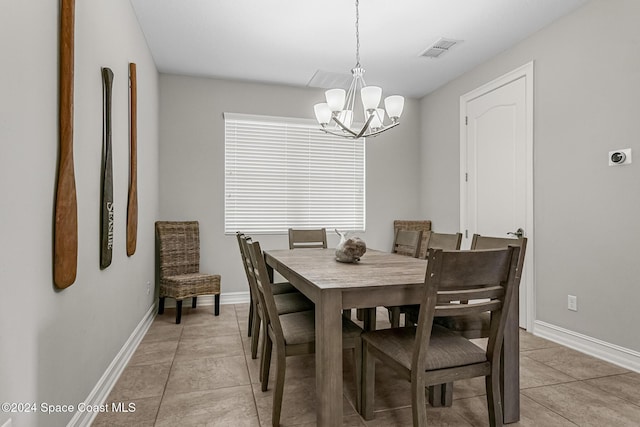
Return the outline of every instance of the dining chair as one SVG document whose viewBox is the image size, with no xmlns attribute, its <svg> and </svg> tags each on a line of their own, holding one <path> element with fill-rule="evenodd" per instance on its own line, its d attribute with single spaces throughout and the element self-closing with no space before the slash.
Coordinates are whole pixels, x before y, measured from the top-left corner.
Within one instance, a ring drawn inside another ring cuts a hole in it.
<svg viewBox="0 0 640 427">
<path fill-rule="evenodd" d="M 284 314 L 279 313 L 271 290 L 270 281 L 262 251 L 258 242 L 246 242 L 252 265 L 250 272 L 254 279 L 264 311 L 264 322 L 266 327 L 265 342 L 261 367 L 261 390 L 267 392 L 272 350 L 275 344 L 276 358 L 276 382 L 273 395 L 272 426 L 278 426 L 281 416 L 286 366 L 286 357 L 300 355 L 315 354 L 315 311 L 311 310 L 300 312 Z M 362 329 L 349 319 L 342 316 L 343 348 L 348 349 L 353 349 L 354 365 L 354 378 L 356 386 L 356 407 L 360 409 L 361 396 L 360 390 L 362 367 L 362 344 L 361 337 Z"/>
<path fill-rule="evenodd" d="M 416 258 L 419 256 L 423 232 L 419 230 L 396 230 L 391 253 L 396 253 L 401 255 L 410 256 Z"/>
<path fill-rule="evenodd" d="M 255 306 L 257 302 L 257 295 L 255 295 L 251 286 L 249 286 L 250 296 L 250 303 L 248 321 L 248 336 L 252 337 L 252 328 L 255 318 L 259 315 L 255 311 Z M 247 269 L 247 262 L 248 256 L 245 252 L 241 239 L 245 236 L 244 233 L 236 232 L 236 235 L 241 256 L 241 258 L 247 280 L 249 281 L 249 277 Z M 294 292 L 298 292 L 288 281 L 283 283 L 273 283 L 273 295 Z M 259 327 L 259 322 L 256 326 Z"/>
<path fill-rule="evenodd" d="M 396 253 L 401 255 L 410 256 L 416 258 L 419 256 L 423 233 L 421 230 L 404 230 L 400 229 L 395 231 L 394 239 L 391 253 Z M 400 306 L 394 306 L 388 307 L 389 319 L 392 327 L 398 327 L 402 310 Z"/>
<path fill-rule="evenodd" d="M 428 249 L 459 250 L 461 246 L 462 238 L 462 233 L 439 233 L 428 230 L 426 242 L 427 248 Z M 405 325 L 417 324 L 417 314 L 419 310 L 419 305 L 413 305 L 409 305 L 401 306 L 399 310 L 398 317 L 401 313 L 405 313 Z M 399 326 L 400 318 L 398 318 L 394 323 Z"/>
<path fill-rule="evenodd" d="M 327 248 L 327 241 L 326 230 L 325 228 L 315 229 L 297 229 L 289 228 L 288 232 L 289 238 L 289 249 L 310 248 Z"/>
<path fill-rule="evenodd" d="M 365 419 L 373 418 L 374 379 L 371 373 L 375 366 L 372 356 L 391 367 L 411 384 L 411 394 L 413 426 L 427 426 L 425 387 L 457 380 L 484 376 L 490 426 L 502 426 L 502 416 L 500 388 L 500 353 L 507 316 L 510 310 L 517 276 L 517 268 L 520 246 L 511 246 L 506 249 L 458 251 L 429 250 L 424 295 L 420 308 L 417 326 L 386 329 L 366 332 L 362 334 L 364 356 L 367 361 L 364 367 L 362 409 Z M 481 348 L 462 336 L 433 323 L 434 315 L 459 316 L 481 313 L 486 311 L 492 312 L 489 340 L 486 349 Z M 468 304 L 456 303 L 462 299 L 469 300 Z"/>
<path fill-rule="evenodd" d="M 490 331 L 491 314 L 487 312 L 463 316 L 439 316 L 434 318 L 434 324 L 442 326 L 469 339 L 485 338 L 489 337 Z M 478 234 L 473 234 L 470 250 L 487 249 L 502 249 L 511 246 L 520 246 L 520 250 L 517 268 L 516 289 L 519 288 L 525 258 L 527 243 L 527 237 L 515 238 L 507 238 L 483 236 Z M 429 400 L 432 406 L 451 406 L 453 399 L 453 383 L 447 383 L 440 386 L 430 386 L 429 391 Z M 519 358 L 519 337 L 515 336 L 507 345 L 503 346 L 503 351 L 508 348 L 511 353 L 511 358 Z M 519 314 L 519 302 L 517 298 L 518 292 L 514 291 L 514 300 L 511 304 L 511 316 L 517 318 Z M 404 315 L 411 319 L 417 319 L 417 310 L 411 309 Z M 462 300 L 462 304 L 469 301 Z"/>
<path fill-rule="evenodd" d="M 164 314 L 165 297 L 175 298 L 176 302 L 176 324 L 181 323 L 182 307 L 183 299 L 192 298 L 192 308 L 196 307 L 198 295 L 214 295 L 214 315 L 219 316 L 220 296 L 220 275 L 202 273 L 199 271 L 200 265 L 200 249 L 199 226 L 198 221 L 156 221 L 155 226 L 158 281 L 159 285 L 159 301 L 158 314 Z"/>
<path fill-rule="evenodd" d="M 427 241 L 428 231 L 432 231 L 432 222 L 429 220 L 394 220 L 393 223 L 394 236 L 396 231 L 401 230 L 415 230 L 422 231 L 423 233 L 420 252 L 418 256 L 421 259 L 426 259 L 427 253 Z"/>
<path fill-rule="evenodd" d="M 265 316 L 263 307 L 258 296 L 258 290 L 256 286 L 254 276 L 251 272 L 253 268 L 247 245 L 251 238 L 239 233 L 237 235 L 241 255 L 250 290 L 251 302 L 253 309 L 250 309 L 253 320 L 251 324 L 251 358 L 256 360 L 259 341 L 260 330 L 261 324 L 263 327 L 263 336 L 267 336 L 262 321 Z M 270 283 L 270 287 L 278 313 L 283 314 L 314 309 L 314 304 L 290 284 L 286 283 Z"/>
</svg>

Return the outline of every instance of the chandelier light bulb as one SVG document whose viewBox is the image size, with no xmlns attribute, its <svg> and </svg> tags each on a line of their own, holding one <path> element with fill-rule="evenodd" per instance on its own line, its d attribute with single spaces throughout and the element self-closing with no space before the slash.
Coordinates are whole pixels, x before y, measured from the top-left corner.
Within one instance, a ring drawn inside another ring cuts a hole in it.
<svg viewBox="0 0 640 427">
<path fill-rule="evenodd" d="M 332 116 L 332 112 L 327 103 L 319 103 L 314 105 L 314 110 L 318 123 L 322 125 L 322 126 L 326 126 L 330 121 Z"/>
<path fill-rule="evenodd" d="M 401 115 L 403 111 L 404 103 L 404 97 L 397 95 L 394 95 L 386 97 L 384 103 L 385 103 L 385 107 L 387 114 L 393 121 L 397 121 Z"/>
<path fill-rule="evenodd" d="M 345 102 L 346 92 L 344 89 L 338 89 L 331 89 L 326 91 L 325 94 L 326 99 L 329 109 L 333 112 L 339 112 L 343 110 Z"/>
<path fill-rule="evenodd" d="M 378 106 L 380 102 L 382 94 L 382 88 L 375 86 L 368 86 L 362 88 L 361 93 L 361 98 L 363 106 L 366 111 L 375 110 Z"/>
</svg>

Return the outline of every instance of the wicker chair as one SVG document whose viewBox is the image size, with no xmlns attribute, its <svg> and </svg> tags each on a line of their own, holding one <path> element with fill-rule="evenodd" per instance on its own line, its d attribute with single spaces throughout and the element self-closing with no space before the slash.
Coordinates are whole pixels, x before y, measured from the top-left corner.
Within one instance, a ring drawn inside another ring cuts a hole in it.
<svg viewBox="0 0 640 427">
<path fill-rule="evenodd" d="M 163 314 L 165 298 L 170 297 L 176 299 L 176 324 L 181 323 L 182 301 L 187 298 L 192 298 L 192 308 L 196 307 L 197 297 L 201 295 L 215 295 L 215 315 L 219 316 L 220 294 L 220 275 L 204 274 L 199 271 L 200 258 L 199 225 L 198 221 L 187 221 L 183 222 L 171 221 L 157 221 L 155 225 L 157 254 L 159 291 L 159 303 L 158 314 Z"/>
</svg>

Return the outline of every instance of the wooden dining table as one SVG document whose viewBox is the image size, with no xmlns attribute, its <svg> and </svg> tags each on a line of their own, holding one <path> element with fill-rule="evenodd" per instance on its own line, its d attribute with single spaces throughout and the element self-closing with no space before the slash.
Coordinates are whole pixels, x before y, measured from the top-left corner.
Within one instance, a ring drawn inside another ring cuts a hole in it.
<svg viewBox="0 0 640 427">
<path fill-rule="evenodd" d="M 375 329 L 375 307 L 414 304 L 419 303 L 423 295 L 427 260 L 420 259 L 369 249 L 357 263 L 342 263 L 335 261 L 335 249 L 299 249 L 295 250 L 265 250 L 264 255 L 270 274 L 275 270 L 312 301 L 315 306 L 317 426 L 341 426 L 343 421 L 342 316 L 343 309 L 373 309 L 366 311 L 365 329 Z M 510 315 L 505 333 L 503 360 L 504 370 L 503 396 L 504 422 L 511 423 L 519 420 L 519 390 L 518 329 L 517 316 Z M 365 359 L 364 363 L 371 367 L 374 363 Z M 372 414 L 363 414 L 367 418 Z"/>
</svg>

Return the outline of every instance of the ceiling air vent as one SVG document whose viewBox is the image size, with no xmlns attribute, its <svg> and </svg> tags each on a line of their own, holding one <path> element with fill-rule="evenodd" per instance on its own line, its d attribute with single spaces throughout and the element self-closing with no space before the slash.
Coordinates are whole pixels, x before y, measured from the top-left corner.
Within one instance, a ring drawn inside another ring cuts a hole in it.
<svg viewBox="0 0 640 427">
<path fill-rule="evenodd" d="M 433 58 L 437 58 L 441 56 L 452 48 L 456 45 L 462 42 L 462 40 L 458 40 L 443 38 L 441 38 L 432 45 L 420 54 L 421 57 Z"/>
</svg>

